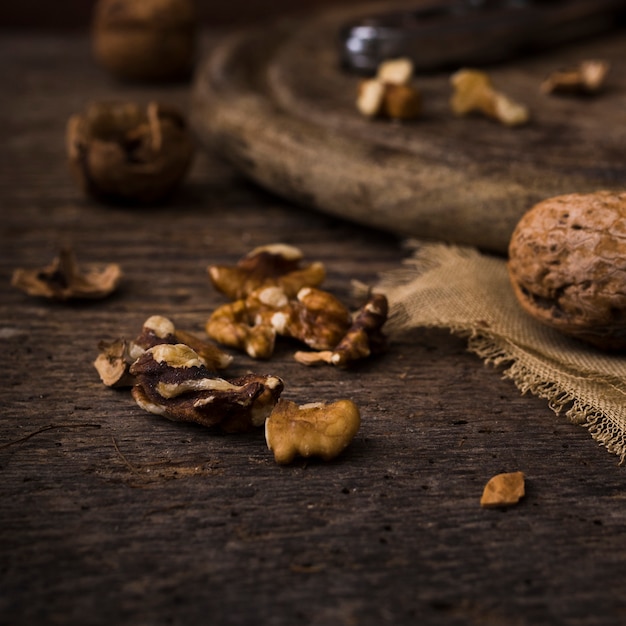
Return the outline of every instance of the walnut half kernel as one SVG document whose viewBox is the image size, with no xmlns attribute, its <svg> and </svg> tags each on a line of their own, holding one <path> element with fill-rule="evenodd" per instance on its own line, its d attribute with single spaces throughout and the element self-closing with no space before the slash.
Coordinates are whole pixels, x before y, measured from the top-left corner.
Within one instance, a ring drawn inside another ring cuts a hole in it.
<svg viewBox="0 0 626 626">
<path fill-rule="evenodd" d="M 316 403 L 301 405 L 285 400 L 279 400 L 265 423 L 265 434 L 268 447 L 274 454 L 275 461 L 280 464 L 290 464 L 298 455 L 304 457 L 320 457 L 327 462 L 339 455 L 349 444 L 358 432 L 361 421 L 359 409 L 352 401 L 345 399 L 330 404 Z"/>
<path fill-rule="evenodd" d="M 251 374 L 230 380 L 216 377 L 214 373 L 206 368 L 198 354 L 184 344 L 160 344 L 147 350 L 131 365 L 130 372 L 137 379 L 132 391 L 133 397 L 139 406 L 149 412 L 175 421 L 192 422 L 210 427 L 218 426 L 226 432 L 242 432 L 262 426 L 275 405 L 284 387 L 283 381 L 277 377 Z"/>
</svg>

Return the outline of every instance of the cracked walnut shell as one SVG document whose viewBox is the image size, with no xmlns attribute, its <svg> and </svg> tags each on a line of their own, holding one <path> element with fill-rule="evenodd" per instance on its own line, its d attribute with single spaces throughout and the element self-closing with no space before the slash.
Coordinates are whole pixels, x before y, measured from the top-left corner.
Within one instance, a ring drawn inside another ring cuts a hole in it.
<svg viewBox="0 0 626 626">
<path fill-rule="evenodd" d="M 178 109 L 153 102 L 145 106 L 134 103 L 110 103 L 98 102 L 90 104 L 83 113 L 74 115 L 68 120 L 66 136 L 68 158 L 71 171 L 81 188 L 93 196 L 110 200 L 143 204 L 160 201 L 173 192 L 187 173 L 192 160 L 194 149 L 192 138 L 185 119 Z"/>
<path fill-rule="evenodd" d="M 538 321 L 566 334 L 607 350 L 626 350 L 626 193 L 600 191 L 588 194 L 569 194 L 548 199 L 536 205 L 525 214 L 516 227 L 510 239 L 508 269 L 511 283 L 522 308 Z"/>
</svg>

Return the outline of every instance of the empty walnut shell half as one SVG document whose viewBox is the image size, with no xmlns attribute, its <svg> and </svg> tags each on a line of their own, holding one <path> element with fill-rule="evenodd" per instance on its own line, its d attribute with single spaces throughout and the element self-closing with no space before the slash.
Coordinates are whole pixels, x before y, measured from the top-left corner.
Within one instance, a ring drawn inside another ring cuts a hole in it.
<svg viewBox="0 0 626 626">
<path fill-rule="evenodd" d="M 144 81 L 158 81 L 182 79 L 189 76 L 195 59 L 196 49 L 196 18 L 192 0 L 99 0 L 95 6 L 92 29 L 93 52 L 97 61 L 114 76 L 123 80 Z"/>
<path fill-rule="evenodd" d="M 68 120 L 66 137 L 69 162 L 72 173 L 82 188 L 91 195 L 108 200 L 146 204 L 159 201 L 168 196 L 181 182 L 188 170 L 192 160 L 194 149 L 192 138 L 185 119 L 179 111 L 172 107 L 164 106 L 153 102 L 145 106 L 133 103 L 94 103 L 88 106 L 84 113 L 74 115 Z"/>
<path fill-rule="evenodd" d="M 539 203 L 524 215 L 513 232 L 509 248 L 508 270 L 515 293 L 523 308 L 537 320 L 568 335 L 575 337 L 602 349 L 613 350 L 626 350 L 626 193 L 600 191 L 592 194 L 572 194 L 555 197 Z"/>
</svg>

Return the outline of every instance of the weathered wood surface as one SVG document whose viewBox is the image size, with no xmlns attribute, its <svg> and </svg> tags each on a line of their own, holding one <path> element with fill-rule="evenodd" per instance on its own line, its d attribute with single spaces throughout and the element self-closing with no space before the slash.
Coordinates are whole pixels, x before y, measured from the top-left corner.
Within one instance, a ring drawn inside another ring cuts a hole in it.
<svg viewBox="0 0 626 626">
<path fill-rule="evenodd" d="M 397 267 L 404 255 L 396 238 L 298 208 L 252 187 L 218 160 L 200 153 L 186 186 L 169 206 L 139 210 L 102 206 L 84 198 L 71 181 L 64 161 L 64 121 L 90 99 L 153 99 L 189 106 L 188 87 L 152 89 L 116 85 L 92 65 L 86 38 L 27 38 L 5 35 L 0 40 L 0 70 L 5 88 L 1 104 L 0 372 L 0 623 L 13 626 L 40 624 L 213 624 L 317 625 L 486 624 L 621 624 L 625 620 L 626 522 L 624 469 L 581 428 L 566 423 L 537 398 L 520 396 L 514 386 L 466 351 L 464 341 L 441 332 L 417 331 L 392 346 L 387 356 L 348 373 L 326 368 L 308 369 L 293 362 L 290 348 L 283 346 L 272 361 L 260 365 L 237 356 L 235 370 L 255 369 L 274 372 L 286 380 L 285 398 L 300 402 L 351 397 L 362 409 L 364 423 L 352 446 L 337 461 L 277 467 L 261 435 L 218 436 L 202 428 L 171 423 L 142 412 L 125 393 L 103 388 L 92 366 L 98 340 L 134 335 L 147 315 L 168 314 L 181 328 L 201 333 L 209 311 L 224 300 L 209 287 L 205 267 L 212 262 L 233 262 L 255 245 L 281 240 L 300 246 L 309 258 L 323 260 L 329 271 L 327 287 L 348 300 L 352 278 L 371 283 L 380 271 Z M 59 305 L 32 299 L 8 286 L 13 268 L 48 264 L 62 244 L 71 244 L 82 261 L 120 262 L 127 277 L 120 292 L 107 300 L 79 305 Z M 517 470 L 527 474 L 527 497 L 508 511 L 480 509 L 482 485 L 496 472 Z"/>
<path fill-rule="evenodd" d="M 626 175 L 623 153 L 626 142 L 623 96 L 626 85 L 625 57 L 626 39 L 621 31 L 538 55 L 486 68 L 496 87 L 531 109 L 531 122 L 513 130 L 481 117 L 457 118 L 450 113 L 450 71 L 417 75 L 415 83 L 422 93 L 423 113 L 420 119 L 401 123 L 366 119 L 357 112 L 355 102 L 360 77 L 346 73 L 339 65 L 339 27 L 364 9 L 342 7 L 305 22 L 278 23 L 272 28 L 238 35 L 227 41 L 203 65 L 195 89 L 195 124 L 204 142 L 215 146 L 250 177 L 287 198 L 363 224 L 400 234 L 448 240 L 505 254 L 512 230 L 523 213 L 541 199 L 564 193 L 623 188 Z M 540 93 L 539 85 L 550 72 L 598 57 L 613 64 L 605 93 L 596 98 L 556 97 Z M 379 11 L 390 4 L 373 4 Z"/>
</svg>

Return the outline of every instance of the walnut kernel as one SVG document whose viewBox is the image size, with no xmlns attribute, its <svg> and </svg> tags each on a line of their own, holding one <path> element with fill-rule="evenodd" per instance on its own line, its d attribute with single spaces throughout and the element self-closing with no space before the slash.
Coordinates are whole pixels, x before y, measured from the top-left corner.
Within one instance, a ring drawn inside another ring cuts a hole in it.
<svg viewBox="0 0 626 626">
<path fill-rule="evenodd" d="M 109 264 L 105 265 L 92 263 L 79 267 L 73 253 L 70 249 L 62 249 L 57 257 L 47 266 L 37 269 L 18 268 L 13 272 L 11 285 L 33 296 L 38 296 L 63 301 L 71 299 L 93 299 L 102 298 L 112 293 L 118 286 L 122 278 L 121 268 L 116 264 Z"/>
<path fill-rule="evenodd" d="M 274 454 L 276 462 L 280 464 L 289 464 L 298 455 L 305 457 L 317 456 L 327 461 L 336 457 L 347 447 L 360 428 L 360 413 L 358 408 L 351 400 L 340 400 L 331 404 L 313 403 L 299 406 L 293 402 L 280 399 L 264 424 L 267 446 Z"/>
</svg>

